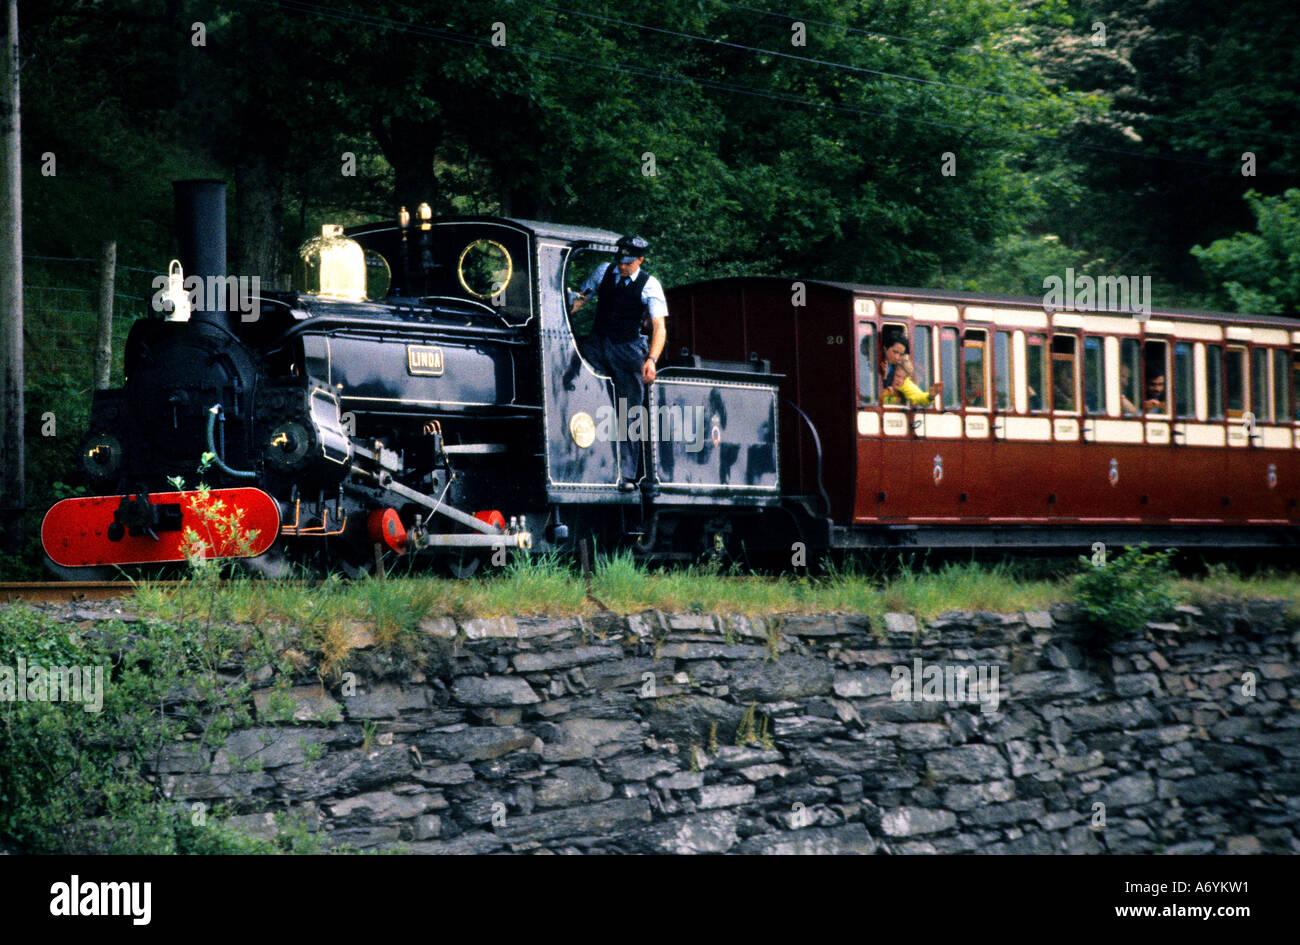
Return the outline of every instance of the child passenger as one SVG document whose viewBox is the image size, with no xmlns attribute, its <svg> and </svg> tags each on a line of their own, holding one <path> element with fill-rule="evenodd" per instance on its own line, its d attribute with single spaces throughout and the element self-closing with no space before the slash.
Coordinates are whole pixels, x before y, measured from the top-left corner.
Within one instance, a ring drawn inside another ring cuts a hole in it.
<svg viewBox="0 0 1300 945">
<path fill-rule="evenodd" d="M 926 407 L 931 406 L 944 388 L 943 382 L 934 383 L 928 392 L 923 392 L 912 379 L 914 373 L 909 356 L 909 345 L 905 337 L 896 337 L 885 345 L 882 352 L 883 360 L 881 365 L 882 381 L 882 404 L 901 404 L 904 399 L 913 406 Z"/>
</svg>

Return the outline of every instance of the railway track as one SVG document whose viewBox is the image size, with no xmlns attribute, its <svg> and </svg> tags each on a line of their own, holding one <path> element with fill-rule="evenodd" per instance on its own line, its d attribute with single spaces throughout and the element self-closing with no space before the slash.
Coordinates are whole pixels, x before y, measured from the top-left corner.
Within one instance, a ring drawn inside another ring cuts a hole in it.
<svg viewBox="0 0 1300 945">
<path fill-rule="evenodd" d="M 124 598 L 134 595 L 135 586 L 132 582 L 123 580 L 107 581 L 6 582 L 0 582 L 0 604 L 19 602 L 67 603 Z M 169 586 L 181 583 L 173 581 L 153 582 L 153 586 Z"/>
</svg>

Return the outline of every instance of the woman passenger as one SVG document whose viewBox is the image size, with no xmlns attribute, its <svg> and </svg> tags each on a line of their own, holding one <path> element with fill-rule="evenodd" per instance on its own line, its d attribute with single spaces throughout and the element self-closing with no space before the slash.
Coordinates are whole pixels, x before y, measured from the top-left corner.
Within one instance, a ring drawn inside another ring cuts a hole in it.
<svg viewBox="0 0 1300 945">
<path fill-rule="evenodd" d="M 942 382 L 935 383 L 928 392 L 924 392 L 913 382 L 909 352 L 909 346 L 905 337 L 897 337 L 886 343 L 882 350 L 883 360 L 881 365 L 882 379 L 882 404 L 901 404 L 904 398 L 909 405 L 920 407 L 929 407 L 942 392 L 944 386 Z"/>
</svg>

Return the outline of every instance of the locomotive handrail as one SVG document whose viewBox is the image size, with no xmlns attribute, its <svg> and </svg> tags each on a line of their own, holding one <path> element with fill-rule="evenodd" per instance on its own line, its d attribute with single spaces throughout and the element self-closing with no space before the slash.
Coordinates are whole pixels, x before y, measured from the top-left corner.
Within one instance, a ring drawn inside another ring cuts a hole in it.
<svg viewBox="0 0 1300 945">
<path fill-rule="evenodd" d="M 831 502 L 824 486 L 822 475 L 823 468 L 822 451 L 819 435 L 813 422 L 801 408 L 787 398 L 782 398 L 783 402 L 792 408 L 804 421 L 808 426 L 812 435 L 816 452 L 817 466 L 817 484 L 819 493 L 825 505 L 827 515 L 831 515 Z"/>
<path fill-rule="evenodd" d="M 517 328 L 500 328 L 485 326 L 471 326 L 421 322 L 402 323 L 399 329 L 391 319 L 375 318 L 360 316 L 325 316 L 315 316 L 289 328 L 280 337 L 280 341 L 302 333 L 341 328 L 363 329 L 368 330 L 387 329 L 390 333 L 395 330 L 406 330 L 433 329 L 450 334 L 479 338 L 490 337 L 507 343 L 528 344 L 527 340 L 520 337 L 522 330 Z"/>
</svg>

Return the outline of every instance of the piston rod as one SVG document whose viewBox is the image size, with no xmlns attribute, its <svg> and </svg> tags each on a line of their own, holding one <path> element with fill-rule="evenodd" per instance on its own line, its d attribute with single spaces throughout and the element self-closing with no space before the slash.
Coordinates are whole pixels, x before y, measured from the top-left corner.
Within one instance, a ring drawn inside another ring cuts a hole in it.
<svg viewBox="0 0 1300 945">
<path fill-rule="evenodd" d="M 368 473 L 377 479 L 382 487 L 413 503 L 421 505 L 475 531 L 487 536 L 498 537 L 504 536 L 505 532 L 477 518 L 397 482 L 387 473 L 378 474 Z M 355 471 L 366 473 L 367 471 L 354 467 Z"/>
</svg>

